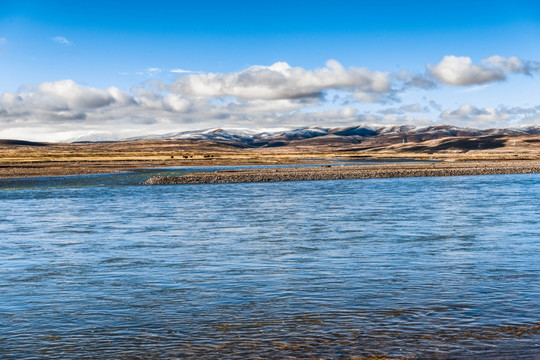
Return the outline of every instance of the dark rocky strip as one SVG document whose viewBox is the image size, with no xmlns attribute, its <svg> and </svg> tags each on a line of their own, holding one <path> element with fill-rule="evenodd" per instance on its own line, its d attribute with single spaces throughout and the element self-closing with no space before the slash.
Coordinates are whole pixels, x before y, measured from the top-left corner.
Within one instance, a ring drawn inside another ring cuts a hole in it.
<svg viewBox="0 0 540 360">
<path fill-rule="evenodd" d="M 159 176 L 148 179 L 144 184 L 149 185 L 192 184 L 260 182 L 285 181 L 330 180 L 345 179 L 380 178 L 407 177 L 482 175 L 540 173 L 540 161 L 516 161 L 494 162 L 487 161 L 485 162 L 443 163 L 391 164 L 352 166 L 336 166 L 277 168 L 230 170 L 226 170 L 209 173 L 199 173 L 182 176 Z"/>
</svg>

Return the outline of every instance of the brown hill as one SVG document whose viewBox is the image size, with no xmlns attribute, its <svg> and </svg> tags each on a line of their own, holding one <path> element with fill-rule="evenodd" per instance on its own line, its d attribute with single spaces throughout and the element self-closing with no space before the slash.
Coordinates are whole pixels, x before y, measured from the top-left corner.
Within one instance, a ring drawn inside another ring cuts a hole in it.
<svg viewBox="0 0 540 360">
<path fill-rule="evenodd" d="M 441 126 L 420 129 L 408 126 L 380 128 L 376 133 L 360 127 L 341 128 L 332 130 L 315 128 L 289 133 L 272 134 L 268 136 L 251 137 L 238 134 L 231 136 L 225 132 L 207 132 L 208 136 L 202 136 L 196 139 L 155 139 L 107 142 L 63 143 L 46 143 L 15 140 L 0 140 L 0 177 L 37 176 L 109 172 L 140 168 L 179 166 L 271 164 L 298 164 L 310 159 L 320 161 L 337 159 L 380 158 L 398 158 L 435 159 L 461 161 L 476 160 L 529 160 L 540 159 L 540 134 L 514 133 L 510 131 L 491 131 L 467 130 Z"/>
</svg>

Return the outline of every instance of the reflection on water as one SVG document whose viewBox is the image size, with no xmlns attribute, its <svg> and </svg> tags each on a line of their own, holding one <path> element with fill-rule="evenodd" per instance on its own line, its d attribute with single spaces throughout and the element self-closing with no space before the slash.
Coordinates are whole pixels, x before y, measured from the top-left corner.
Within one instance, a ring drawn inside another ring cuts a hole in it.
<svg viewBox="0 0 540 360">
<path fill-rule="evenodd" d="M 419 178 L 165 186 L 138 186 L 154 172 L 1 181 L 0 199 L 0 359 L 105 358 L 146 359 L 179 358 L 339 358 L 379 356 L 398 358 L 540 358 L 540 204 L 540 175 L 515 175 L 433 178 Z"/>
</svg>

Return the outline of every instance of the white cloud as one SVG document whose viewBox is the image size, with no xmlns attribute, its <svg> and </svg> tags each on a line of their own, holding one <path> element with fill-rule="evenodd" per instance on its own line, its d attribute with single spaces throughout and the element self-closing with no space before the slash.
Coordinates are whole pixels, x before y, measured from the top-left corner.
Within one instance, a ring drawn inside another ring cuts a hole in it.
<svg viewBox="0 0 540 360">
<path fill-rule="evenodd" d="M 158 67 L 149 67 L 151 68 L 147 68 L 146 71 L 148 74 L 153 75 L 157 74 L 163 71 Z"/>
<path fill-rule="evenodd" d="M 195 73 L 199 73 L 199 71 L 195 71 L 187 70 L 179 68 L 175 68 L 177 69 L 171 69 L 170 72 L 173 73 L 182 74 Z"/>
<path fill-rule="evenodd" d="M 441 113 L 440 117 L 445 120 L 464 119 L 472 116 L 489 115 L 493 113 L 485 109 L 480 109 L 472 105 L 468 104 L 462 104 L 458 109 L 452 110 L 446 110 Z"/>
<path fill-rule="evenodd" d="M 250 100 L 239 100 L 238 99 L 227 102 L 222 105 L 225 111 L 239 114 L 243 113 L 248 114 L 263 114 L 290 113 L 305 108 L 317 105 L 317 100 L 310 103 L 303 102 L 296 100 L 285 99 L 273 100 L 258 99 Z"/>
<path fill-rule="evenodd" d="M 130 95 L 116 87 L 109 87 L 106 91 L 112 98 L 113 99 L 115 104 L 122 105 L 134 104 L 134 100 Z"/>
<path fill-rule="evenodd" d="M 190 102 L 186 99 L 178 95 L 174 94 L 167 94 L 169 95 L 165 96 L 162 102 L 164 106 L 165 109 L 176 112 L 184 112 L 188 110 L 190 105 Z"/>
<path fill-rule="evenodd" d="M 19 103 L 23 101 L 23 99 L 21 95 L 9 92 L 4 92 L 0 97 L 0 106 L 8 108 L 11 108 L 18 105 Z"/>
<path fill-rule="evenodd" d="M 345 68 L 337 61 L 329 60 L 323 68 L 308 70 L 279 62 L 269 66 L 253 66 L 237 72 L 217 74 L 188 72 L 182 69 L 172 69 L 180 76 L 170 85 L 154 79 L 143 83 L 127 92 L 113 86 L 104 90 L 79 84 L 70 79 L 43 83 L 33 87 L 23 87 L 19 91 L 0 94 L 0 138 L 19 134 L 21 138 L 33 140 L 59 140 L 97 133 L 102 138 L 108 134 L 110 139 L 212 127 L 243 128 L 268 128 L 318 125 L 323 126 L 341 126 L 361 122 L 387 124 L 422 124 L 445 123 L 469 126 L 506 126 L 540 121 L 540 107 L 537 102 L 530 108 L 507 107 L 485 108 L 465 104 L 457 108 L 444 110 L 440 104 L 416 92 L 432 90 L 436 81 L 464 85 L 484 81 L 476 87 L 466 88 L 470 92 L 492 85 L 491 79 L 504 79 L 509 73 L 530 74 L 538 70 L 537 63 L 524 61 L 514 57 L 492 56 L 475 65 L 470 58 L 446 57 L 428 73 L 417 75 L 404 71 L 394 74 L 353 67 Z M 143 74 L 156 74 L 163 70 L 157 67 L 144 70 Z M 438 88 L 428 96 L 433 97 L 445 90 Z M 401 96 L 408 101 L 401 106 Z M 384 108 L 381 104 L 393 105 Z"/>
<path fill-rule="evenodd" d="M 508 74 L 513 73 L 519 73 L 529 75 L 534 71 L 538 71 L 540 67 L 538 62 L 524 61 L 514 56 L 506 58 L 496 55 L 483 59 L 479 65 L 473 64 L 471 57 L 459 57 L 452 55 L 444 57 L 441 62 L 433 66 L 429 64 L 427 66 L 428 72 L 439 81 L 448 85 L 459 86 L 478 85 L 505 80 Z"/>
<path fill-rule="evenodd" d="M 494 55 L 482 60 L 483 64 L 491 68 L 500 69 L 506 73 L 519 73 L 527 75 L 530 75 L 532 71 L 537 71 L 539 67 L 539 63 L 537 62 L 524 61 L 515 56 L 513 56 L 506 58 L 496 55 Z"/>
<path fill-rule="evenodd" d="M 69 124 L 75 121 L 86 121 L 98 114 L 104 114 L 120 107 L 133 111 L 129 107 L 135 104 L 134 99 L 128 94 L 114 87 L 102 90 L 77 84 L 71 80 L 63 80 L 62 81 L 42 83 L 35 88 L 23 89 L 19 93 L 5 92 L 0 95 L 0 124 L 14 125 L 35 124 L 54 124 L 50 129 L 56 129 L 59 124 Z"/>
<path fill-rule="evenodd" d="M 483 108 L 479 108 L 469 104 L 462 104 L 459 108 L 452 110 L 444 110 L 440 115 L 440 119 L 447 123 L 450 122 L 454 124 L 465 124 L 474 127 L 503 127 L 514 126 L 538 122 L 540 113 L 536 108 L 524 108 L 516 107 L 510 108 L 502 106 L 495 108 L 487 107 Z"/>
<path fill-rule="evenodd" d="M 61 45 L 67 46 L 71 46 L 72 44 L 68 39 L 62 36 L 57 36 L 52 38 L 53 41 Z"/>
<path fill-rule="evenodd" d="M 388 73 L 370 71 L 364 68 L 352 68 L 346 69 L 338 62 L 330 59 L 323 68 L 312 70 L 306 70 L 300 67 L 292 67 L 284 62 L 279 62 L 269 66 L 253 66 L 240 72 L 220 74 L 208 73 L 183 76 L 177 79 L 169 88 L 173 92 L 187 96 L 200 97 L 234 97 L 244 99 L 296 99 L 314 97 L 318 97 L 327 90 L 334 89 L 347 89 L 365 92 L 379 95 L 391 91 L 391 82 Z"/>
<path fill-rule="evenodd" d="M 116 100 L 109 92 L 89 87 L 82 86 L 77 84 L 71 80 L 61 80 L 61 81 L 41 83 L 37 88 L 37 95 L 46 100 L 50 99 L 56 104 L 60 106 L 67 106 L 70 108 L 96 108 L 106 106 L 114 102 Z M 113 92 L 117 93 L 115 89 Z"/>
<path fill-rule="evenodd" d="M 445 56 L 441 62 L 433 67 L 429 67 L 429 71 L 440 81 L 448 85 L 463 86 L 477 84 L 482 84 L 494 81 L 500 81 L 505 79 L 505 75 L 504 71 L 498 68 L 491 69 L 478 65 L 472 64 L 472 59 L 469 57 L 457 57 L 452 55 L 450 56 Z"/>
<path fill-rule="evenodd" d="M 7 92 L 0 94 L 0 137 L 15 137 L 32 140 L 53 141 L 77 138 L 90 134 L 98 134 L 100 139 L 113 139 L 139 135 L 155 134 L 208 127 L 276 128 L 274 127 L 331 124 L 343 124 L 354 123 L 359 118 L 356 109 L 352 107 L 343 107 L 332 110 L 316 109 L 322 103 L 320 98 L 269 100 L 265 99 L 211 98 L 190 98 L 174 93 L 164 93 L 154 88 L 146 86 L 132 89 L 130 95 L 115 87 L 102 90 L 77 84 L 71 80 L 63 80 L 57 82 L 43 83 L 34 88 L 28 88 L 17 93 Z"/>
<path fill-rule="evenodd" d="M 494 85 L 494 83 L 488 83 L 490 84 L 486 84 L 468 87 L 461 90 L 462 93 L 474 93 L 479 92 Z"/>
<path fill-rule="evenodd" d="M 426 106 L 422 107 L 419 103 L 414 103 L 416 104 L 403 105 L 398 108 L 392 107 L 393 108 L 388 108 L 377 111 L 377 113 L 385 115 L 403 115 L 406 113 L 429 113 L 430 109 Z"/>
</svg>

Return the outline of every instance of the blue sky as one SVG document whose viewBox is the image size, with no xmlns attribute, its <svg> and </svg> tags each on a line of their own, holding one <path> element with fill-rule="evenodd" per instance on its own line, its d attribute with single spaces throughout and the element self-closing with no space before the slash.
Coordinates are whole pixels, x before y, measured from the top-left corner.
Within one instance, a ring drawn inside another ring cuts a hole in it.
<svg viewBox="0 0 540 360">
<path fill-rule="evenodd" d="M 325 2 L 303 1 L 274 1 L 269 3 L 246 1 L 12 1 L 0 0 L 0 136 L 45 140 L 64 140 L 82 137 L 112 138 L 214 127 L 261 129 L 308 126 L 338 126 L 362 123 L 385 124 L 409 123 L 420 126 L 445 123 L 475 127 L 515 126 L 540 123 L 540 40 L 540 4 L 536 1 L 341 1 Z"/>
</svg>

